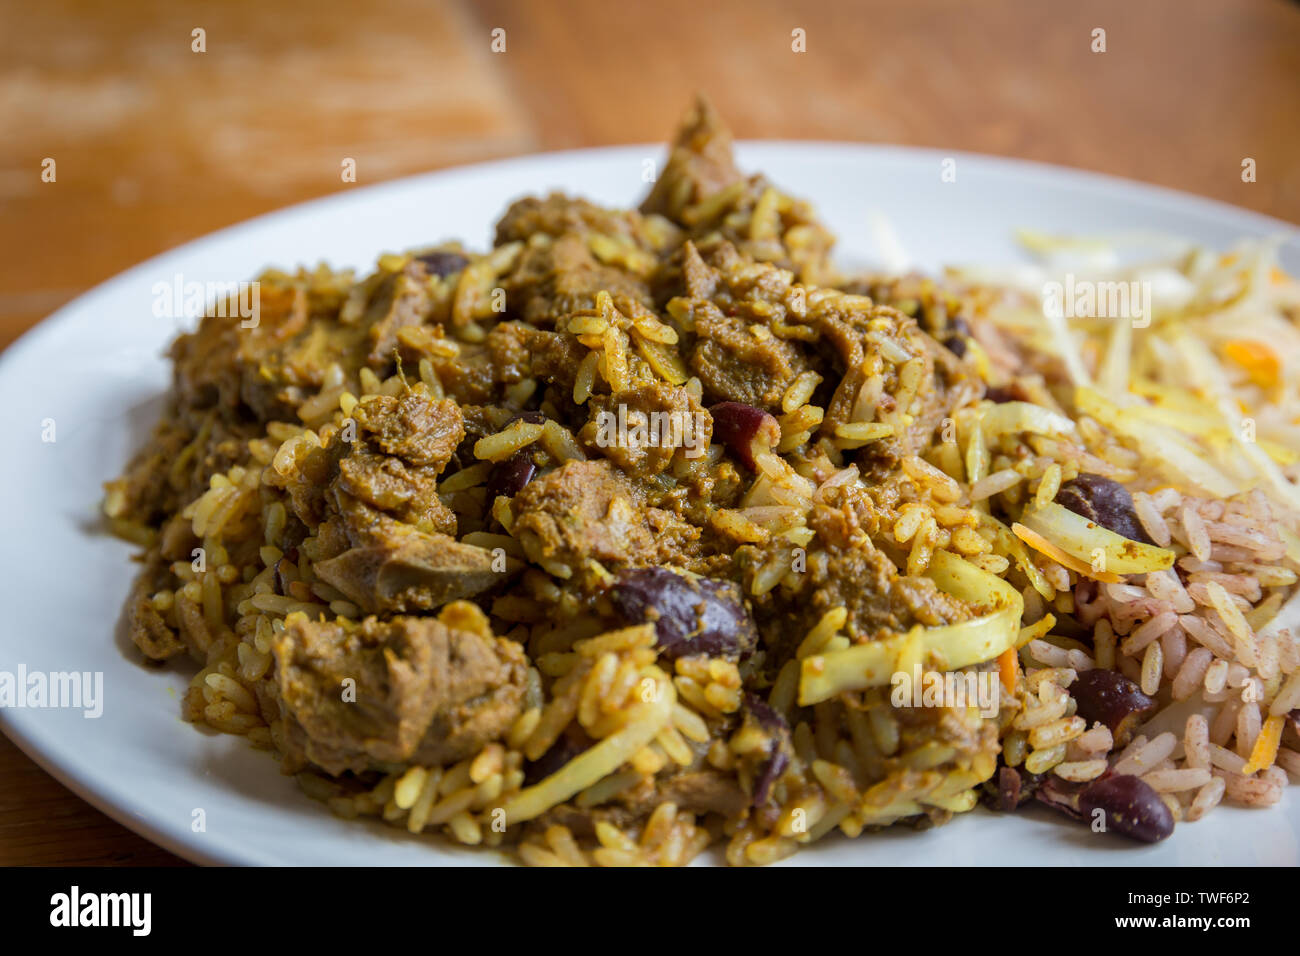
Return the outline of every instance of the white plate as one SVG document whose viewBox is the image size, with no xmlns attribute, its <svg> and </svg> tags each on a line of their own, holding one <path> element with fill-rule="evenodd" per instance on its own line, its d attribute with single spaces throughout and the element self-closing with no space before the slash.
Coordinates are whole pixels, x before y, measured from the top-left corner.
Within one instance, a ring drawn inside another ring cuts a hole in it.
<svg viewBox="0 0 1300 956">
<path fill-rule="evenodd" d="M 112 279 L 63 308 L 0 356 L 0 406 L 8 423 L 0 480 L 7 506 L 0 583 L 6 615 L 0 634 L 0 670 L 103 672 L 104 713 L 93 720 L 72 709 L 0 709 L 0 728 L 55 777 L 122 823 L 182 856 L 199 862 L 253 864 L 497 864 L 502 855 L 459 848 L 372 823 L 344 822 L 300 793 L 268 757 L 233 737 L 202 732 L 178 717 L 184 668 L 146 669 L 123 635 L 120 613 L 132 577 L 131 548 L 97 530 L 100 483 L 116 474 L 155 421 L 170 373 L 161 353 L 180 323 L 152 317 L 153 284 L 174 280 L 221 282 L 251 277 L 267 264 L 290 266 L 306 261 L 367 268 L 376 255 L 455 236 L 483 246 L 498 215 L 514 197 L 559 187 L 616 206 L 634 202 L 642 192 L 643 160 L 662 156 L 661 147 L 628 147 L 540 156 L 442 172 L 363 189 L 274 213 L 183 246 Z M 857 145 L 756 143 L 740 147 L 741 164 L 812 200 L 839 237 L 844 258 L 871 259 L 870 214 L 883 212 L 917 265 L 931 269 L 946 263 L 1018 262 L 1011 232 L 1019 226 L 1074 233 L 1137 229 L 1170 233 L 1221 248 L 1240 237 L 1290 233 L 1283 260 L 1291 272 L 1300 272 L 1296 227 L 1211 201 L 1076 171 L 962 154 Z M 795 864 L 1297 864 L 1300 802 L 1290 793 L 1279 808 L 1264 812 L 1225 808 L 1152 848 L 1101 837 L 1046 812 L 1004 818 L 980 810 L 926 833 L 894 832 L 852 841 L 833 839 L 792 858 Z M 942 182 L 940 162 L 955 154 L 957 182 Z M 56 442 L 41 441 L 47 419 L 54 420 Z M 191 821 L 202 810 L 207 829 L 197 833 Z"/>
</svg>

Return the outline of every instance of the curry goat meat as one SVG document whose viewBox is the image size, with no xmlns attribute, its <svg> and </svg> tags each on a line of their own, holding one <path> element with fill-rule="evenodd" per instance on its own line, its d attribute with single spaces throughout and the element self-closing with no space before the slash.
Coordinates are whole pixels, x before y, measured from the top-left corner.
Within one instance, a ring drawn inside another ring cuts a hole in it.
<svg viewBox="0 0 1300 956">
<path fill-rule="evenodd" d="M 713 840 L 728 839 L 741 863 L 818 836 L 791 825 L 792 808 L 804 808 L 820 830 L 947 820 L 996 769 L 998 726 L 969 707 L 891 707 L 885 680 L 835 685 L 813 702 L 799 684 L 814 651 L 868 648 L 991 613 L 992 607 L 940 585 L 921 550 L 891 531 L 905 514 L 925 515 L 934 541 L 968 521 L 939 466 L 945 423 L 985 394 L 966 345 L 979 306 L 933 295 L 923 307 L 896 284 L 844 279 L 830 263 L 832 239 L 806 205 L 734 165 L 729 135 L 703 103 L 688 114 L 661 175 L 638 209 L 616 211 L 563 195 L 520 199 L 507 209 L 486 253 L 451 244 L 383 257 L 365 278 L 324 268 L 262 274 L 257 327 L 212 314 L 170 348 L 175 377 L 167 411 L 149 443 L 108 490 L 106 509 L 114 527 L 146 548 L 128 612 L 133 642 L 150 661 L 190 656 L 201 667 L 183 703 L 186 719 L 246 735 L 343 815 L 369 814 L 471 843 L 526 845 L 547 835 L 615 853 L 671 844 L 679 862 Z M 619 421 L 690 422 L 695 431 L 610 432 Z"/>
</svg>

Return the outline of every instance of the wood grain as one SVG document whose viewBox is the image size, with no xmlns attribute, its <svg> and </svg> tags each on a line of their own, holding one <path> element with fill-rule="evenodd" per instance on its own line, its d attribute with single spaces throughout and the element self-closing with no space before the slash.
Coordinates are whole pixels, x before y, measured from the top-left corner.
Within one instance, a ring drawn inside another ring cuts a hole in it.
<svg viewBox="0 0 1300 956">
<path fill-rule="evenodd" d="M 371 0 L 363 5 L 296 0 L 188 4 L 163 0 L 48 0 L 35 4 L 3 0 L 0 55 L 0 347 L 78 293 L 148 256 L 252 215 L 342 189 L 340 162 L 354 158 L 360 185 L 439 167 L 536 150 L 663 140 L 695 90 L 707 92 L 741 137 L 831 139 L 901 143 L 1016 156 L 1107 172 L 1206 195 L 1300 222 L 1300 7 L 1280 0 L 1108 0 L 1064 4 L 1026 0 L 780 3 L 775 0 L 662 0 L 650 5 L 601 0 L 445 0 Z M 0 739 L 0 863 L 157 863 L 175 859 L 90 808 Z M 1245 156 L 1257 160 L 1257 183 L 1240 181 Z M 1106 30 L 1106 53 L 1089 49 L 1094 28 Z M 41 163 L 56 160 L 57 181 L 41 182 Z M 206 53 L 190 49 L 195 28 L 206 30 Z M 790 50 L 794 29 L 806 32 L 806 53 Z M 488 46 L 495 28 L 505 29 L 505 53 Z"/>
</svg>

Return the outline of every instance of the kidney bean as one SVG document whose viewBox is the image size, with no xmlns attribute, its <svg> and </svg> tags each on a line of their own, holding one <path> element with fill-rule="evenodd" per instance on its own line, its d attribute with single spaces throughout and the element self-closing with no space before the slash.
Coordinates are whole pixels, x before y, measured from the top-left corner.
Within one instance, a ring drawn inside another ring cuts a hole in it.
<svg viewBox="0 0 1300 956">
<path fill-rule="evenodd" d="M 422 262 L 429 274 L 443 277 L 463 270 L 469 263 L 469 259 L 462 254 L 450 251 L 433 251 L 415 257 L 416 261 Z"/>
<path fill-rule="evenodd" d="M 1103 669 L 1095 669 L 1081 672 L 1069 690 L 1078 705 L 1078 715 L 1091 724 L 1098 721 L 1110 728 L 1116 748 L 1125 746 L 1144 719 L 1156 706 L 1156 701 L 1144 694 L 1137 684 L 1119 672 Z"/>
<path fill-rule="evenodd" d="M 756 470 L 755 454 L 760 451 L 769 451 L 780 442 L 780 427 L 775 417 L 762 409 L 739 402 L 722 402 L 708 409 L 713 420 L 713 437 L 725 446 L 752 470 Z"/>
<path fill-rule="evenodd" d="M 968 350 L 968 340 L 971 336 L 971 330 L 968 322 L 959 316 L 950 321 L 948 331 L 942 341 L 945 346 L 955 355 L 960 358 L 965 356 Z"/>
<path fill-rule="evenodd" d="M 1099 810 L 1102 815 L 1100 819 L 1106 828 L 1142 842 L 1155 843 L 1168 837 L 1173 832 L 1174 824 L 1172 812 L 1152 787 L 1138 777 L 1130 775 L 1110 775 L 1094 781 L 1086 786 L 1079 795 L 1078 804 L 1085 823 L 1092 824 Z"/>
<path fill-rule="evenodd" d="M 745 693 L 744 702 L 747 713 L 770 737 L 769 755 L 755 779 L 753 801 L 754 807 L 760 807 L 767 803 L 772 787 L 789 766 L 790 729 L 788 723 L 782 715 L 755 693 Z"/>
<path fill-rule="evenodd" d="M 738 587 L 730 582 L 704 578 L 694 578 L 660 567 L 623 570 L 607 594 L 621 618 L 629 625 L 654 622 L 660 655 L 669 660 L 697 654 L 743 658 L 752 653 L 757 644 L 757 631 Z"/>
<path fill-rule="evenodd" d="M 508 458 L 494 464 L 489 473 L 486 485 L 488 503 L 494 502 L 498 495 L 512 497 L 525 487 L 533 478 L 537 470 L 530 449 L 525 448 L 516 452 Z"/>
<path fill-rule="evenodd" d="M 1014 767 L 1001 766 L 997 776 L 997 808 L 1004 812 L 1010 812 L 1016 810 L 1019 806 L 1022 788 L 1021 775 Z"/>
<path fill-rule="evenodd" d="M 1014 401 L 1026 401 L 1030 398 L 1025 391 L 1015 382 L 1004 386 L 987 386 L 984 397 L 988 400 L 997 403 L 1004 403 Z"/>
<path fill-rule="evenodd" d="M 1129 491 L 1117 482 L 1099 475 L 1084 473 L 1062 485 L 1055 499 L 1058 504 L 1126 538 L 1148 544 L 1153 543 L 1137 518 Z"/>
</svg>

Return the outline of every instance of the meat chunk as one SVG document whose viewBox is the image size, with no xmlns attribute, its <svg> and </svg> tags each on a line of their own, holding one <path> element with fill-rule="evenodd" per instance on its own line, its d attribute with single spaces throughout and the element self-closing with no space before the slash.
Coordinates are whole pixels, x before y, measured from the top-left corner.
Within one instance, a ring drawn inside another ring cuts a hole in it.
<svg viewBox="0 0 1300 956">
<path fill-rule="evenodd" d="M 889 307 L 878 307 L 869 312 L 842 309 L 832 299 L 813 310 L 808 321 L 817 328 L 825 351 L 829 352 L 841 379 L 827 406 L 821 430 L 833 435 L 835 426 L 855 421 L 867 376 L 864 369 L 874 366 L 881 369 L 876 406 L 865 411 L 884 421 L 895 412 L 911 415 L 911 423 L 889 438 L 870 443 L 857 457 L 864 470 L 893 468 L 899 459 L 930 446 L 934 435 L 955 407 L 976 396 L 981 386 L 974 382 L 960 360 L 917 326 L 915 320 Z M 903 365 L 914 370 L 916 384 L 910 389 L 903 382 Z M 900 400 L 907 403 L 906 409 L 899 406 Z"/>
<path fill-rule="evenodd" d="M 453 399 L 433 400 L 422 382 L 396 397 L 376 396 L 357 406 L 353 412 L 354 429 L 343 428 L 326 447 L 314 449 L 299 458 L 292 472 L 268 471 L 268 483 L 285 488 L 297 518 L 312 528 L 338 518 L 346 528 L 348 538 L 353 546 L 379 544 L 385 531 L 384 518 L 391 518 L 429 534 L 455 534 L 456 516 L 438 499 L 437 480 L 466 433 L 460 408 Z"/>
<path fill-rule="evenodd" d="M 407 390 L 396 398 L 381 396 L 357 405 L 352 415 L 359 429 L 386 454 L 400 458 L 409 465 L 434 467 L 440 473 L 464 435 L 464 427 L 458 404 L 449 400 L 431 400 L 423 386 Z"/>
<path fill-rule="evenodd" d="M 612 567 L 656 563 L 687 550 L 700 532 L 659 509 L 647 508 L 643 491 L 625 478 L 609 461 L 572 461 L 526 485 L 512 500 L 513 534 L 520 542 L 529 558 L 557 577 L 568 579 L 586 568 L 590 559 Z"/>
<path fill-rule="evenodd" d="M 657 213 L 678 221 L 684 208 L 741 180 L 741 174 L 734 162 L 731 134 L 708 101 L 700 96 L 684 121 L 672 146 L 668 162 L 653 188 L 640 207 L 642 213 Z"/>
<path fill-rule="evenodd" d="M 127 617 L 130 636 L 137 648 L 150 660 L 162 661 L 186 652 L 187 648 L 174 630 L 168 626 L 152 602 L 151 595 L 165 570 L 164 566 L 156 564 L 143 571 L 137 578 L 127 604 Z"/>
<path fill-rule="evenodd" d="M 640 215 L 634 212 L 604 208 L 584 199 L 571 197 L 558 193 L 553 193 L 543 198 L 532 196 L 518 200 L 510 206 L 496 226 L 495 242 L 497 246 L 516 241 L 528 241 L 535 235 L 542 234 L 555 238 L 574 233 L 595 233 L 636 243 L 642 233 Z"/>
<path fill-rule="evenodd" d="M 569 578 L 588 558 L 625 565 L 635 553 L 653 550 L 653 537 L 644 519 L 644 495 L 606 461 L 573 461 L 532 482 L 516 495 L 511 505 L 515 520 L 511 532 L 519 539 L 529 558 L 561 578 Z"/>
<path fill-rule="evenodd" d="M 532 353 L 532 367 L 534 375 L 541 380 L 558 386 L 568 393 L 573 391 L 579 366 L 588 351 L 578 341 L 576 336 L 565 333 L 549 333 L 535 330 L 529 337 L 529 346 Z"/>
<path fill-rule="evenodd" d="M 602 262 L 592 253 L 586 232 L 566 232 L 548 243 L 529 243 L 516 267 L 502 282 L 507 303 L 523 303 L 517 317 L 541 326 L 553 325 L 556 319 L 576 311 L 594 308 L 596 294 L 604 290 L 616 298 L 626 296 L 648 307 L 653 305 L 651 294 L 643 276 L 628 268 Z M 644 252 L 647 271 L 656 263 L 654 257 Z"/>
<path fill-rule="evenodd" d="M 590 420 L 578 435 L 589 447 L 613 461 L 629 476 L 640 477 L 659 474 L 667 469 L 677 455 L 687 458 L 699 458 L 707 452 L 712 436 L 712 417 L 687 389 L 657 382 L 623 390 L 613 395 L 593 397 L 590 403 Z"/>
<path fill-rule="evenodd" d="M 350 548 L 337 556 L 315 563 L 315 571 L 320 578 L 338 589 L 366 613 L 408 612 L 432 610 L 450 601 L 473 596 L 502 583 L 519 568 L 518 562 L 510 562 L 486 549 L 462 543 L 444 534 L 426 534 L 389 520 L 380 523 L 379 529 L 371 534 L 374 543 Z"/>
<path fill-rule="evenodd" d="M 507 731 L 522 709 L 527 665 L 522 649 L 515 643 L 491 636 L 484 626 L 473 631 L 447 622 L 464 623 L 461 609 L 440 619 L 401 616 L 384 622 L 371 617 L 356 625 L 309 621 L 305 616 L 293 615 L 273 647 L 280 700 L 285 719 L 287 747 L 285 771 L 293 772 L 309 762 L 334 775 L 409 761 L 432 764 L 453 762 L 472 755 Z"/>
<path fill-rule="evenodd" d="M 792 380 L 808 366 L 796 346 L 773 335 L 767 326 L 747 323 L 739 319 L 715 314 L 701 316 L 697 323 L 698 338 L 689 360 L 690 366 L 700 379 L 709 398 L 765 408 L 776 408 Z"/>
<path fill-rule="evenodd" d="M 413 259 L 402 271 L 393 273 L 384 278 L 372 297 L 362 320 L 368 331 L 370 349 L 367 357 L 368 365 L 383 370 L 393 365 L 393 353 L 398 344 L 397 332 L 402 328 L 421 324 L 432 310 L 433 305 L 426 279 L 427 275 L 423 264 Z"/>
<path fill-rule="evenodd" d="M 915 625 L 936 626 L 966 619 L 971 613 L 963 603 L 941 591 L 926 577 L 902 577 L 886 555 L 866 546 L 829 548 L 826 553 L 828 561 L 811 563 L 805 590 L 812 619 L 816 619 L 833 608 L 843 606 L 849 611 L 846 629 L 850 636 L 862 639 L 882 638 L 906 631 Z"/>
<path fill-rule="evenodd" d="M 971 618 L 974 612 L 966 603 L 940 590 L 929 578 L 902 576 L 889 556 L 874 547 L 869 536 L 880 529 L 882 502 L 877 502 L 871 494 L 886 496 L 885 490 L 847 484 L 822 497 L 809 516 L 809 526 L 816 531 L 817 550 L 809 551 L 806 572 L 798 576 L 800 587 L 793 595 L 772 597 L 766 614 L 759 617 L 766 642 L 779 651 L 792 651 L 800 639 L 827 612 L 842 606 L 849 612 L 844 630 L 853 640 L 862 641 L 884 638 L 920 625 L 928 627 L 954 623 Z M 758 568 L 768 557 L 761 555 L 749 565 Z"/>
</svg>

